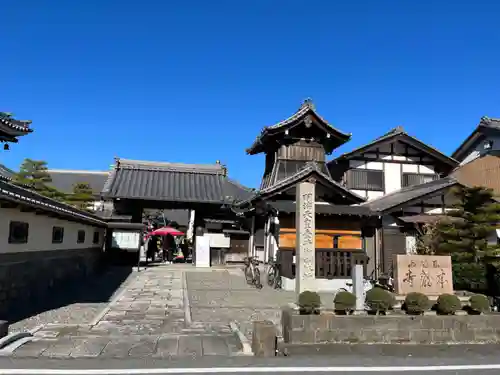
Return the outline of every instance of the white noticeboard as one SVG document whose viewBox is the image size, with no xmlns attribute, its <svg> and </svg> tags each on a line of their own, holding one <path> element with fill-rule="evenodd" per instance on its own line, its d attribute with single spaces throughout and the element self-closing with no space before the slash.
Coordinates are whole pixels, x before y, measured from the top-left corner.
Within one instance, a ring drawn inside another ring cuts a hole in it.
<svg viewBox="0 0 500 375">
<path fill-rule="evenodd" d="M 210 238 L 202 236 L 196 236 L 196 245 L 195 252 L 196 250 L 195 259 L 195 267 L 210 267 Z"/>
<path fill-rule="evenodd" d="M 219 248 L 230 248 L 230 236 L 226 237 L 223 233 L 206 233 L 205 232 L 204 237 L 208 237 L 210 240 L 210 247 Z"/>
<path fill-rule="evenodd" d="M 127 232 L 113 231 L 112 236 L 113 241 L 112 242 L 112 247 L 125 250 L 139 250 L 140 244 L 140 233 L 134 232 Z"/>
</svg>

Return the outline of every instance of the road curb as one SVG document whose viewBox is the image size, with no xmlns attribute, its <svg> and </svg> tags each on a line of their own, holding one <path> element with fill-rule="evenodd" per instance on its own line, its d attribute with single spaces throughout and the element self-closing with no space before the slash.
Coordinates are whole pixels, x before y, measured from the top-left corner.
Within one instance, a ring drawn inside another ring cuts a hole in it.
<svg viewBox="0 0 500 375">
<path fill-rule="evenodd" d="M 0 339 L 0 355 L 9 355 L 16 349 L 23 344 L 34 339 L 33 334 L 27 331 L 22 332 L 15 332 L 10 334 Z M 13 345 L 17 343 L 19 345 Z"/>
<path fill-rule="evenodd" d="M 243 333 L 241 332 L 237 323 L 233 321 L 234 322 L 230 322 L 230 327 L 232 331 L 237 337 L 242 345 L 242 349 L 240 355 L 249 356 L 253 356 L 254 354 L 253 352 L 249 341 Z"/>
</svg>

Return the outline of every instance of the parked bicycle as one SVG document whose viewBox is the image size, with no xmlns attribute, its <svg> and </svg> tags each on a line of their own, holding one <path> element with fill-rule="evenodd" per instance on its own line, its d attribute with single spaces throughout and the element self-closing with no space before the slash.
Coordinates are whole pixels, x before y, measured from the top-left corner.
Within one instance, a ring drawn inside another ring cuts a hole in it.
<svg viewBox="0 0 500 375">
<path fill-rule="evenodd" d="M 262 287 L 260 273 L 260 271 L 258 267 L 259 263 L 258 259 L 254 257 L 247 257 L 244 259 L 245 269 L 244 271 L 246 280 L 249 285 L 254 285 L 256 288 L 261 289 Z"/>
<path fill-rule="evenodd" d="M 281 282 L 281 278 L 279 264 L 273 260 L 269 260 L 269 266 L 267 274 L 267 282 L 269 286 L 275 289 L 281 289 L 282 285 Z"/>
</svg>

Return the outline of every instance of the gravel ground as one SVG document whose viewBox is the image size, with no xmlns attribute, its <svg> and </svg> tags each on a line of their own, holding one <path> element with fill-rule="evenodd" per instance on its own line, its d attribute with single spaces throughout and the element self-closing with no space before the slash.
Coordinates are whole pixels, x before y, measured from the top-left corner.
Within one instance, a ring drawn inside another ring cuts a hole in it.
<svg viewBox="0 0 500 375">
<path fill-rule="evenodd" d="M 31 311 L 21 313 L 11 319 L 10 332 L 30 330 L 40 325 L 49 324 L 88 324 L 104 309 L 117 293 L 119 293 L 127 282 L 137 274 L 131 268 L 123 267 L 112 267 L 106 272 L 80 285 L 58 290 L 54 293 L 53 297 L 46 301 L 43 306 L 30 306 Z"/>
</svg>

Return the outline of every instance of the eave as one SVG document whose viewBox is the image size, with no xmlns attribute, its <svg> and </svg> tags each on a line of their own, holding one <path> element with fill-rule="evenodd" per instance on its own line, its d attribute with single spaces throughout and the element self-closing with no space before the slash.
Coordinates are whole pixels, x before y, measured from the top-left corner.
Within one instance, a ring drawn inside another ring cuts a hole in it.
<svg viewBox="0 0 500 375">
<path fill-rule="evenodd" d="M 441 179 L 433 181 L 423 184 L 406 187 L 390 193 L 383 196 L 361 204 L 361 206 L 365 206 L 376 212 L 380 212 L 382 214 L 387 214 L 398 210 L 403 207 L 408 207 L 422 200 L 427 199 L 453 187 L 458 186 L 464 186 L 454 178 L 450 177 L 446 177 Z"/>
<path fill-rule="evenodd" d="M 442 153 L 438 150 L 424 143 L 418 139 L 407 134 L 402 128 L 399 127 L 392 130 L 388 133 L 363 146 L 357 148 L 347 153 L 343 154 L 337 158 L 327 163 L 329 165 L 348 160 L 361 156 L 365 153 L 373 150 L 384 145 L 389 144 L 395 141 L 399 141 L 420 151 L 427 154 L 447 166 L 454 168 L 459 165 L 458 161 Z"/>
<path fill-rule="evenodd" d="M 496 133 L 500 132 L 500 119 L 491 119 L 485 116 L 481 118 L 481 119 L 478 125 L 474 130 L 451 155 L 457 160 L 462 161 L 471 147 L 472 147 L 479 141 L 488 133 Z"/>
<path fill-rule="evenodd" d="M 265 151 L 265 147 L 270 138 L 276 135 L 290 130 L 299 125 L 307 118 L 311 120 L 314 125 L 322 129 L 325 133 L 328 139 L 329 147 L 327 148 L 333 149 L 337 148 L 351 139 L 352 134 L 343 132 L 337 129 L 330 124 L 322 117 L 317 112 L 314 106 L 310 100 L 306 100 L 302 105 L 298 111 L 288 118 L 273 125 L 265 127 L 261 130 L 261 134 L 257 136 L 252 145 L 246 149 L 246 153 L 250 155 L 254 155 Z"/>
<path fill-rule="evenodd" d="M 311 179 L 329 189 L 332 189 L 338 193 L 352 204 L 358 204 L 365 201 L 364 198 L 352 192 L 345 187 L 339 184 L 328 176 L 321 172 L 317 164 L 313 162 L 310 162 L 301 170 L 295 174 L 279 181 L 277 184 L 273 185 L 259 191 L 252 197 L 244 201 L 238 203 L 238 206 L 243 207 L 255 201 L 269 199 L 289 189 L 300 182 Z"/>
<path fill-rule="evenodd" d="M 33 129 L 29 128 L 29 124 L 31 124 L 31 121 L 26 121 L 16 120 L 11 117 L 11 115 L 4 112 L 0 112 L 0 131 L 2 131 L 9 135 L 14 136 L 14 137 L 24 135 L 33 132 Z"/>
<path fill-rule="evenodd" d="M 98 217 L 89 213 L 75 208 L 69 205 L 46 197 L 33 191 L 13 184 L 5 181 L 0 181 L 0 201 L 5 201 L 10 203 L 13 207 L 18 206 L 25 207 L 25 211 L 31 211 L 35 213 L 43 213 L 62 217 L 68 220 L 89 224 L 101 227 L 106 227 L 106 223 Z"/>
</svg>

